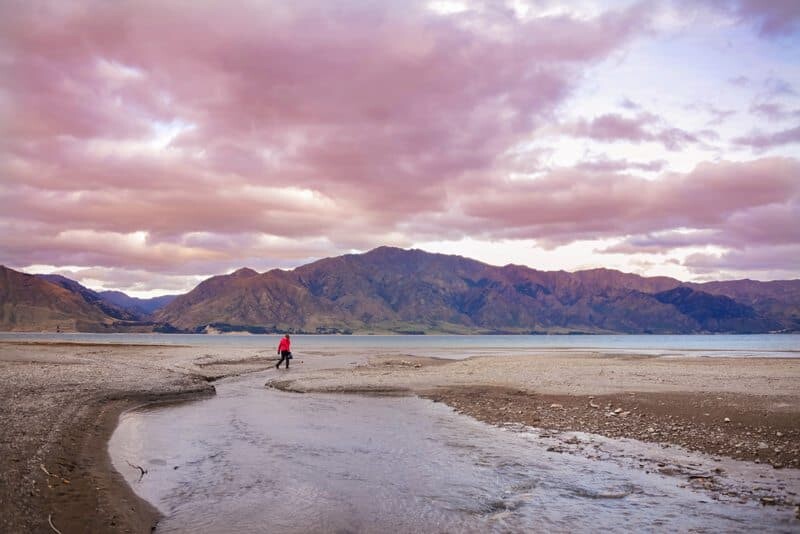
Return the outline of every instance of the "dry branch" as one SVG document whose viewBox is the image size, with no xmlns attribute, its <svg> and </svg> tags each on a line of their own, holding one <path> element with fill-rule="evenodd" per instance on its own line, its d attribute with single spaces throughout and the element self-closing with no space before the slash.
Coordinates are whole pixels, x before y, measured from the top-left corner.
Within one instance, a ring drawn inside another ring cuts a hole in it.
<svg viewBox="0 0 800 534">
<path fill-rule="evenodd" d="M 52 521 L 52 514 L 49 514 L 48 517 L 48 521 L 49 525 L 52 529 L 54 531 L 59 534 L 62 534 L 60 530 L 55 527 Z"/>
<path fill-rule="evenodd" d="M 140 466 L 138 465 L 132 464 L 131 462 L 127 461 L 126 461 L 131 468 L 138 469 L 140 472 L 140 476 L 138 480 L 139 481 L 141 481 L 143 477 L 148 471 Z"/>
</svg>

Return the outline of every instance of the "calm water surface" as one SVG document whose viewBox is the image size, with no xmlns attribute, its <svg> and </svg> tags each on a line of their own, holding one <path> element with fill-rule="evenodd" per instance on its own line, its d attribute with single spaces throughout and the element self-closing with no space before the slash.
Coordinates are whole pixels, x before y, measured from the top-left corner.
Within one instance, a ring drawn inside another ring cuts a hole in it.
<svg viewBox="0 0 800 534">
<path fill-rule="evenodd" d="M 617 352 L 633 352 L 657 355 L 679 355 L 751 357 L 800 357 L 800 334 L 766 335 L 550 335 L 444 336 L 440 335 L 420 336 L 356 336 L 302 335 L 293 336 L 293 347 L 300 352 L 317 353 L 350 351 L 363 354 L 399 353 L 450 358 L 498 354 L 522 354 L 530 352 L 584 350 L 602 353 Z M 276 346 L 279 336 L 267 335 L 192 335 L 170 334 L 108 334 L 0 333 L 0 340 L 35 341 L 192 345 L 220 348 L 259 348 Z"/>
<path fill-rule="evenodd" d="M 457 414 L 444 405 L 413 397 L 394 398 L 347 395 L 293 394 L 264 388 L 269 372 L 219 382 L 216 398 L 126 413 L 110 442 L 111 458 L 138 494 L 156 505 L 165 516 L 157 532 L 368 532 L 597 532 L 604 531 L 789 532 L 797 527 L 791 512 L 749 503 L 715 501 L 707 494 L 679 486 L 685 480 L 626 467 L 618 463 L 552 452 L 521 434 L 493 427 Z M 149 471 L 142 481 L 128 463 L 145 467 Z"/>
</svg>

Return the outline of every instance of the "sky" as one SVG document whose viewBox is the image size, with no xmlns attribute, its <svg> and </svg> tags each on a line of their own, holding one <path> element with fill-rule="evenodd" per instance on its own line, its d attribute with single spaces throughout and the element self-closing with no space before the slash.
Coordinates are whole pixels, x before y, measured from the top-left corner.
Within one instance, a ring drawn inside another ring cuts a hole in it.
<svg viewBox="0 0 800 534">
<path fill-rule="evenodd" d="M 551 1 L 547 0 L 467 1 L 327 1 L 0 0 L 0 263 L 23 272 L 59 272 L 97 290 L 114 289 L 139 297 L 188 291 L 203 279 L 247 266 L 260 272 L 387 245 L 462 255 L 496 265 L 515 263 L 543 270 L 612 268 L 647 276 L 666 275 L 683 280 L 800 278 L 800 3 L 796 0 Z"/>
</svg>

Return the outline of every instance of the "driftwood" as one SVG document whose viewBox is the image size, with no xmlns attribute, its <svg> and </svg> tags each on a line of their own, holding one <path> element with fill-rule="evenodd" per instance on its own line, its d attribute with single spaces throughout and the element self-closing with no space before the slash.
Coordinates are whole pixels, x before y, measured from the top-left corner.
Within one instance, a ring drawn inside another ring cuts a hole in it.
<svg viewBox="0 0 800 534">
<path fill-rule="evenodd" d="M 49 525 L 52 529 L 54 531 L 59 534 L 62 534 L 60 530 L 56 528 L 52 521 L 52 514 L 49 514 L 48 517 L 48 521 Z"/>
<path fill-rule="evenodd" d="M 58 475 L 52 473 L 48 471 L 44 464 L 40 464 L 40 467 L 43 472 L 49 476 L 60 480 L 64 483 L 66 484 L 70 484 L 69 480 Z"/>
<path fill-rule="evenodd" d="M 131 468 L 138 469 L 140 472 L 140 476 L 138 480 L 139 481 L 141 481 L 144 475 L 148 473 L 148 471 L 140 466 L 138 465 L 137 465 L 130 463 L 132 462 L 126 461 Z"/>
</svg>

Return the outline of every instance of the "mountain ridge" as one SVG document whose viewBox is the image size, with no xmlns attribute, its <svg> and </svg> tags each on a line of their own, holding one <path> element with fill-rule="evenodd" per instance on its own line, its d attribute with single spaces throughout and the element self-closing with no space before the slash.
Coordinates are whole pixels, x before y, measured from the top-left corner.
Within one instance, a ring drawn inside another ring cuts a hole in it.
<svg viewBox="0 0 800 534">
<path fill-rule="evenodd" d="M 800 332 L 800 280 L 683 282 L 669 277 L 649 277 L 603 268 L 572 272 L 542 271 L 515 264 L 495 266 L 461 256 L 381 246 L 368 252 L 319 259 L 291 270 L 272 269 L 263 273 L 244 267 L 229 274 L 210 277 L 185 294 L 135 300 L 121 292 L 89 290 L 77 282 L 58 275 L 29 275 L 2 267 L 0 289 L 0 329 L 9 330 L 150 331 L 177 332 L 415 333 L 510 333 L 591 334 Z"/>
<path fill-rule="evenodd" d="M 675 333 L 800 331 L 799 297 L 788 302 L 777 297 L 778 291 L 758 291 L 764 282 L 746 281 L 750 289 L 740 290 L 736 281 L 707 284 L 687 283 L 667 277 L 649 277 L 603 268 L 571 273 L 564 271 L 540 271 L 521 265 L 494 266 L 464 257 L 388 247 L 380 247 L 362 254 L 351 254 L 321 259 L 288 271 L 275 269 L 261 273 L 219 275 L 208 279 L 155 314 L 156 318 L 186 331 L 202 332 L 212 328 L 227 330 L 313 332 L 416 333 Z M 800 294 L 800 280 L 780 282 L 784 294 Z M 678 287 L 686 288 L 678 295 L 663 294 Z M 704 315 L 703 306 L 711 309 L 710 316 Z M 753 306 L 760 300 L 770 306 Z M 738 300 L 724 293 L 739 294 Z"/>
</svg>

